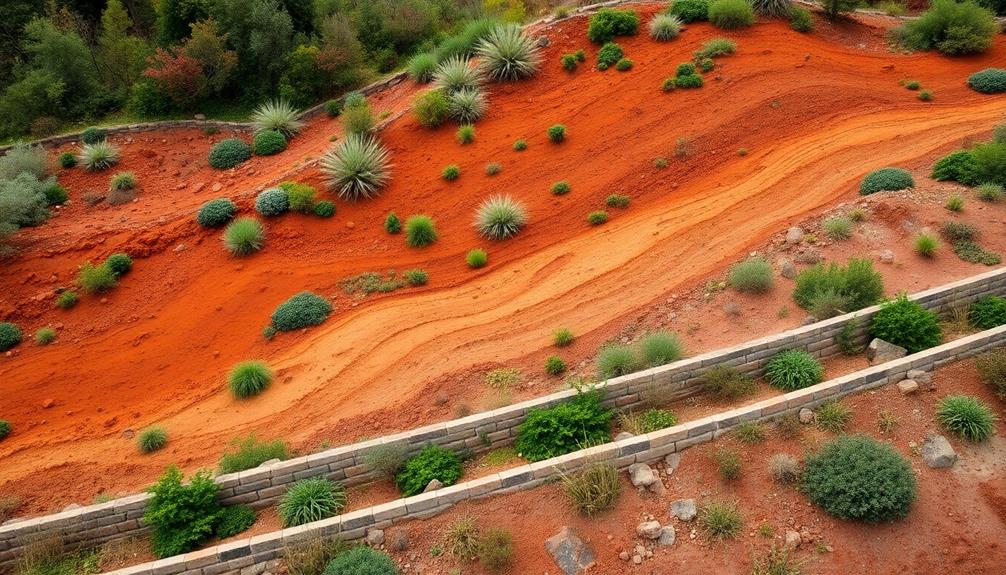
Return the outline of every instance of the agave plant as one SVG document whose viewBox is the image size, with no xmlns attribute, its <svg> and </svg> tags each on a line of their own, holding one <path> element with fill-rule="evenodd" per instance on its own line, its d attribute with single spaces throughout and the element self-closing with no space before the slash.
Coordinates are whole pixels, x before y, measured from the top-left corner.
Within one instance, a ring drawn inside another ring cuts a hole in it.
<svg viewBox="0 0 1006 575">
<path fill-rule="evenodd" d="M 521 28 L 515 24 L 499 25 L 488 33 L 479 43 L 475 52 L 480 56 L 490 78 L 500 81 L 509 81 L 524 78 L 532 75 L 537 71 L 541 60 L 538 46 L 532 38 L 522 33 Z"/>
<path fill-rule="evenodd" d="M 682 26 L 682 22 L 679 16 L 661 13 L 654 16 L 649 23 L 649 32 L 652 39 L 659 41 L 667 41 L 676 38 L 680 33 Z"/>
<path fill-rule="evenodd" d="M 118 163 L 120 156 L 119 150 L 114 146 L 106 141 L 100 141 L 93 144 L 84 144 L 81 148 L 77 158 L 79 163 L 88 171 L 98 171 L 106 169 Z"/>
<path fill-rule="evenodd" d="M 463 88 L 450 94 L 448 98 L 448 110 L 451 117 L 463 124 L 471 124 L 478 120 L 485 114 L 487 107 L 487 102 L 482 90 L 478 88 Z"/>
<path fill-rule="evenodd" d="M 251 118 L 256 134 L 271 130 L 279 131 L 288 139 L 292 137 L 302 129 L 303 123 L 298 118 L 299 111 L 293 108 L 287 101 L 281 99 L 263 103 L 254 111 Z"/>
<path fill-rule="evenodd" d="M 479 88 L 484 81 L 484 75 L 480 66 L 473 65 L 466 59 L 459 56 L 454 56 L 441 63 L 434 74 L 434 86 L 448 93 L 452 93 L 458 90 L 466 88 Z"/>
<path fill-rule="evenodd" d="M 493 196 L 482 202 L 476 213 L 475 227 L 484 237 L 497 240 L 507 239 L 517 234 L 527 222 L 526 211 L 523 204 L 508 196 Z"/>
<path fill-rule="evenodd" d="M 325 154 L 320 161 L 321 170 L 328 178 L 328 185 L 333 188 L 337 188 L 339 197 L 351 201 L 371 198 L 377 195 L 379 189 L 385 185 L 390 177 L 390 167 L 387 150 L 371 136 L 359 134 L 350 134 L 339 146 Z"/>
</svg>

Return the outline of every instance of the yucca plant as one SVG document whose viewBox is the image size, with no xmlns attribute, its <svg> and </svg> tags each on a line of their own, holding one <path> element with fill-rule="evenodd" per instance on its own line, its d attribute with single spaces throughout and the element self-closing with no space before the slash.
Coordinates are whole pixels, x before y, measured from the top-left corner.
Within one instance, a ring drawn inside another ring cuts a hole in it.
<svg viewBox="0 0 1006 575">
<path fill-rule="evenodd" d="M 679 16 L 661 13 L 654 16 L 649 23 L 649 32 L 652 39 L 659 41 L 667 41 L 676 38 L 680 33 L 682 26 L 682 22 Z"/>
<path fill-rule="evenodd" d="M 494 196 L 484 200 L 477 210 L 475 225 L 480 234 L 490 239 L 500 240 L 509 238 L 517 234 L 527 221 L 527 217 L 524 205 L 509 196 Z"/>
<path fill-rule="evenodd" d="M 98 171 L 106 169 L 118 163 L 120 156 L 119 149 L 106 141 L 99 141 L 93 144 L 83 144 L 77 157 L 78 163 L 82 165 L 87 171 Z"/>
<path fill-rule="evenodd" d="M 753 0 L 752 4 L 755 12 L 762 15 L 778 18 L 788 18 L 792 10 L 792 4 L 791 0 Z"/>
<path fill-rule="evenodd" d="M 299 111 L 295 109 L 286 100 L 280 99 L 261 104 L 253 113 L 251 119 L 256 134 L 271 130 L 280 132 L 289 140 L 302 129 L 303 123 L 298 119 Z"/>
<path fill-rule="evenodd" d="M 476 52 L 480 57 L 489 77 L 494 80 L 501 81 L 512 81 L 531 76 L 537 71 L 541 60 L 538 47 L 534 39 L 522 33 L 520 26 L 513 24 L 499 25 L 488 33 L 479 43 L 476 48 Z"/>
<path fill-rule="evenodd" d="M 478 88 L 462 88 L 450 94 L 448 98 L 448 110 L 451 117 L 463 124 L 471 124 L 480 119 L 485 114 L 487 107 L 487 102 L 482 90 Z"/>
<path fill-rule="evenodd" d="M 449 94 L 464 88 L 479 88 L 484 81 L 484 75 L 481 66 L 473 65 L 466 59 L 456 55 L 444 61 L 438 66 L 434 75 L 434 87 L 443 90 Z"/>
<path fill-rule="evenodd" d="M 373 137 L 359 134 L 350 134 L 339 146 L 325 154 L 320 161 L 321 170 L 328 178 L 328 185 L 333 188 L 337 188 L 339 197 L 345 200 L 353 201 L 373 198 L 390 178 L 390 167 L 387 150 Z"/>
</svg>

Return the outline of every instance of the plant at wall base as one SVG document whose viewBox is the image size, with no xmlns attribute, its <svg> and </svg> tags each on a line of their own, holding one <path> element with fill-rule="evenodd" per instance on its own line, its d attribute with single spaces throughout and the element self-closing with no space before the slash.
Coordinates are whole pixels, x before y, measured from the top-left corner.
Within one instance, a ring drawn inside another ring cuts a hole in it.
<svg viewBox="0 0 1006 575">
<path fill-rule="evenodd" d="M 638 369 L 641 361 L 636 352 L 636 350 L 629 346 L 614 344 L 607 344 L 600 349 L 598 356 L 596 368 L 599 377 L 606 378 L 622 376 Z"/>
<path fill-rule="evenodd" d="M 411 58 L 406 66 L 406 70 L 416 83 L 425 84 L 432 81 L 438 63 L 438 59 L 436 54 L 432 52 L 424 52 L 415 55 Z"/>
<path fill-rule="evenodd" d="M 434 445 L 429 445 L 407 461 L 396 476 L 397 486 L 405 498 L 422 492 L 430 482 L 435 479 L 445 486 L 453 485 L 461 476 L 463 471 L 461 461 L 457 454 L 447 449 Z"/>
<path fill-rule="evenodd" d="M 638 32 L 639 18 L 634 10 L 617 10 L 609 8 L 603 8 L 589 18 L 587 37 L 593 42 L 601 44 L 609 41 L 618 36 L 629 36 L 634 35 Z"/>
<path fill-rule="evenodd" d="M 640 343 L 640 352 L 643 363 L 649 367 L 664 365 L 681 359 L 684 355 L 684 350 L 681 341 L 675 334 L 664 331 L 657 331 L 644 336 Z"/>
<path fill-rule="evenodd" d="M 883 303 L 871 321 L 870 332 L 871 336 L 905 348 L 911 354 L 939 345 L 942 340 L 942 333 L 937 315 L 916 302 L 909 300 L 906 294 L 902 293 L 896 298 Z"/>
<path fill-rule="evenodd" d="M 560 474 L 563 491 L 567 496 L 573 508 L 582 515 L 590 517 L 613 507 L 621 491 L 621 484 L 618 470 L 610 464 L 602 463 L 591 463 L 584 466 L 582 470 L 570 475 Z"/>
<path fill-rule="evenodd" d="M 614 413 L 601 405 L 601 397 L 599 391 L 581 391 L 571 399 L 550 408 L 534 408 L 530 410 L 524 422 L 518 427 L 515 445 L 521 456 L 530 461 L 539 461 L 572 452 L 587 446 L 603 443 L 610 440 L 610 423 Z"/>
<path fill-rule="evenodd" d="M 408 459 L 408 450 L 405 445 L 398 443 L 375 446 L 363 454 L 363 462 L 368 468 L 376 473 L 382 478 L 393 481 Z"/>
<path fill-rule="evenodd" d="M 222 511 L 214 532 L 215 536 L 220 539 L 225 539 L 243 532 L 250 528 L 256 520 L 256 514 L 253 508 L 246 505 L 237 504 L 224 507 Z"/>
<path fill-rule="evenodd" d="M 148 490 L 153 496 L 147 505 L 143 518 L 145 524 L 150 526 L 152 531 L 151 544 L 154 555 L 160 558 L 170 557 L 192 550 L 212 535 L 221 513 L 221 507 L 217 500 L 219 488 L 208 472 L 198 472 L 184 485 L 182 472 L 172 465 L 159 480 Z"/>
<path fill-rule="evenodd" d="M 284 137 L 284 148 L 286 140 L 292 138 L 303 128 L 303 122 L 298 119 L 300 113 L 289 102 L 281 99 L 261 104 L 252 114 L 251 119 L 256 136 L 266 132 L 277 132 Z"/>
<path fill-rule="evenodd" d="M 983 383 L 991 387 L 995 394 L 1001 399 L 1006 399 L 1006 348 L 1002 347 L 998 347 L 977 356 L 974 361 L 976 368 Z"/>
<path fill-rule="evenodd" d="M 770 384 L 786 392 L 793 391 L 811 386 L 821 382 L 824 372 L 820 362 L 809 353 L 802 350 L 793 349 L 780 352 L 767 362 L 765 369 L 765 376 Z"/>
<path fill-rule="evenodd" d="M 292 527 L 321 520 L 336 515 L 345 507 L 347 500 L 345 489 L 342 484 L 325 478 L 310 478 L 300 480 L 291 485 L 281 499 L 277 508 L 284 527 Z"/>
<path fill-rule="evenodd" d="M 995 435 L 996 429 L 995 424 L 998 418 L 990 408 L 975 397 L 964 395 L 952 395 L 941 400 L 937 406 L 936 416 L 941 425 L 955 435 L 970 442 L 983 442 Z"/>
<path fill-rule="evenodd" d="M 257 467 L 266 461 L 273 459 L 285 460 L 288 456 L 287 444 L 283 440 L 265 441 L 259 441 L 253 434 L 243 438 L 237 438 L 231 441 L 229 447 L 221 457 L 219 464 L 219 474 L 226 474 L 238 472 Z"/>
<path fill-rule="evenodd" d="M 983 330 L 990 329 L 1006 324 L 1006 298 L 994 295 L 989 295 L 978 299 L 969 306 L 968 313 L 969 322 L 975 327 Z"/>
<path fill-rule="evenodd" d="M 102 141 L 92 144 L 84 144 L 79 151 L 76 162 L 83 166 L 86 171 L 99 171 L 104 170 L 118 163 L 120 159 L 120 154 L 119 149 L 107 142 Z"/>
<path fill-rule="evenodd" d="M 757 390 L 757 385 L 753 377 L 739 372 L 733 367 L 722 365 L 711 368 L 702 375 L 703 390 L 719 400 L 731 401 L 754 394 Z"/>
<path fill-rule="evenodd" d="M 746 421 L 737 425 L 733 431 L 733 435 L 741 442 L 747 444 L 754 444 L 762 442 L 766 437 L 765 427 L 757 421 Z"/>
<path fill-rule="evenodd" d="M 363 545 L 359 545 L 337 554 L 327 565 L 323 575 L 398 575 L 399 571 L 395 561 L 386 553 Z"/>
<path fill-rule="evenodd" d="M 815 412 L 815 420 L 818 428 L 828 432 L 837 433 L 843 432 L 851 419 L 852 415 L 852 410 L 837 400 L 830 400 L 819 406 Z"/>
<path fill-rule="evenodd" d="M 875 304 L 883 296 L 883 279 L 881 274 L 874 269 L 871 260 L 851 258 L 844 268 L 833 262 L 827 266 L 821 263 L 800 272 L 795 279 L 796 284 L 793 295 L 795 302 L 805 309 L 812 309 L 816 299 L 829 294 L 839 297 L 842 301 L 842 311 L 847 312 L 855 311 Z"/>
</svg>

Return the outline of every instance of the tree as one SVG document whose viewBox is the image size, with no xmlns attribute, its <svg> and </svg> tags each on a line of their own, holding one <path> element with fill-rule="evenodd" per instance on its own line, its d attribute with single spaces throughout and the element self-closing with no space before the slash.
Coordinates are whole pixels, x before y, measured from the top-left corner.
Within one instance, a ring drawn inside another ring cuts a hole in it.
<svg viewBox="0 0 1006 575">
<path fill-rule="evenodd" d="M 839 13 L 853 11 L 858 5 L 858 0 L 821 0 L 822 5 L 828 18 L 833 19 L 839 16 Z"/>
<path fill-rule="evenodd" d="M 364 58 L 364 50 L 347 18 L 341 15 L 333 15 L 326 18 L 321 27 L 321 51 L 318 56 L 319 64 L 323 69 L 331 75 L 331 81 L 334 87 L 342 88 L 354 85 L 360 81 Z"/>
<path fill-rule="evenodd" d="M 247 98 L 257 99 L 274 94 L 284 67 L 284 57 L 292 47 L 293 27 L 289 14 L 274 0 L 224 0 L 216 0 L 211 7 L 213 17 L 219 24 L 222 31 L 228 34 L 230 44 L 238 54 L 238 79 L 244 88 L 243 93 Z"/>
<path fill-rule="evenodd" d="M 191 25 L 191 36 L 185 43 L 182 50 L 185 55 L 198 61 L 206 78 L 208 91 L 218 95 L 227 86 L 238 63 L 237 54 L 232 50 L 226 49 L 227 35 L 220 32 L 216 22 L 211 18 Z"/>
<path fill-rule="evenodd" d="M 158 40 L 162 45 L 168 46 L 177 44 L 188 36 L 191 24 L 205 19 L 208 15 L 209 2 L 205 0 L 159 0 L 156 4 L 156 24 Z"/>
<path fill-rule="evenodd" d="M 26 24 L 41 13 L 41 3 L 34 0 L 4 0 L 0 5 L 0 85 L 9 85 L 15 62 L 24 55 L 21 49 L 23 31 Z"/>
<path fill-rule="evenodd" d="M 98 41 L 104 75 L 113 89 L 125 91 L 138 79 L 144 70 L 146 59 L 150 52 L 149 46 L 140 38 L 128 35 L 133 23 L 120 0 L 109 0 L 101 18 L 101 30 Z"/>
<path fill-rule="evenodd" d="M 207 86 L 207 81 L 199 61 L 184 54 L 175 54 L 159 47 L 150 61 L 150 67 L 144 72 L 145 76 L 152 78 L 156 81 L 160 89 L 164 91 L 179 108 L 187 110 L 192 109 L 204 97 Z"/>
</svg>

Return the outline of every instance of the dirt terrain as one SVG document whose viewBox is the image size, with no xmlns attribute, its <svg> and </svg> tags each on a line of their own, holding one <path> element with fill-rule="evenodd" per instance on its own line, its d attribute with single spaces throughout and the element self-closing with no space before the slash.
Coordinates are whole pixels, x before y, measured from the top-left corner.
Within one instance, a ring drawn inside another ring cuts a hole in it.
<svg viewBox="0 0 1006 575">
<path fill-rule="evenodd" d="M 289 214 L 268 220 L 266 249 L 244 260 L 227 256 L 217 232 L 199 229 L 193 214 L 206 200 L 228 195 L 248 214 L 256 191 L 289 178 L 324 187 L 315 160 L 341 132 L 337 119 L 314 118 L 286 152 L 222 172 L 207 167 L 207 151 L 225 135 L 186 130 L 112 137 L 124 154 L 115 171 L 133 170 L 141 182 L 137 201 L 123 206 L 87 205 L 84 196 L 105 190 L 110 173 L 59 172 L 73 202 L 47 224 L 18 234 L 19 254 L 5 262 L 0 318 L 20 324 L 28 335 L 45 324 L 56 327 L 60 339 L 48 348 L 25 343 L 0 359 L 4 376 L 0 413 L 16 431 L 0 445 L 0 492 L 23 497 L 23 514 L 49 511 L 105 493 L 135 492 L 175 462 L 187 470 L 214 465 L 230 438 L 245 434 L 285 438 L 302 452 L 442 419 L 485 398 L 480 374 L 488 367 L 507 364 L 538 375 L 555 329 L 566 325 L 580 337 L 566 358 L 574 366 L 591 358 L 599 344 L 634 326 L 667 325 L 685 335 L 691 351 L 710 349 L 800 323 L 801 311 L 777 316 L 790 291 L 785 283 L 765 301 L 762 324 L 747 300 L 744 323 L 723 316 L 718 303 L 674 311 L 693 290 L 786 228 L 837 202 L 856 200 L 859 179 L 874 168 L 895 164 L 913 170 L 921 191 L 937 197 L 952 188 L 925 179 L 933 159 L 966 141 L 984 138 L 1002 117 L 1006 98 L 977 95 L 963 83 L 968 74 L 1006 59 L 1006 40 L 980 57 L 949 59 L 933 54 L 900 55 L 887 52 L 882 25 L 820 22 L 816 33 L 804 36 L 775 21 L 728 33 L 696 23 L 670 44 L 655 43 L 645 35 L 618 39 L 635 65 L 628 73 L 591 69 L 597 48 L 586 41 L 584 17 L 549 27 L 542 72 L 527 82 L 490 87 L 490 115 L 478 124 L 475 144 L 460 147 L 451 127 L 427 131 L 406 112 L 416 88 L 408 81 L 370 100 L 376 113 L 388 112 L 392 120 L 380 135 L 395 163 L 394 179 L 378 199 L 354 204 L 339 201 L 332 220 Z M 921 289 L 986 269 L 957 261 L 948 249 L 933 263 L 910 256 L 903 219 L 926 226 L 945 219 L 938 206 L 913 197 L 890 199 L 903 216 L 866 222 L 884 236 L 853 239 L 897 251 L 898 264 L 884 268 L 889 290 Z M 124 251 L 136 257 L 135 269 L 105 296 L 84 296 L 78 307 L 65 312 L 52 305 L 54 289 L 70 286 L 81 263 Z M 260 334 L 275 306 L 303 289 L 333 298 L 337 309 L 322 326 L 265 340 Z M 478 237 L 471 225 L 477 203 L 493 193 L 508 193 L 526 203 L 531 222 L 516 239 L 492 244 Z M 659 85 L 707 39 L 725 35 L 738 42 L 737 54 L 721 58 L 702 89 L 663 94 Z M 429 285 L 355 300 L 342 292 L 341 280 L 365 272 L 419 268 L 430 272 Z M 236 402 L 226 390 L 226 375 L 233 363 L 252 358 L 266 359 L 279 375 L 272 388 L 256 399 Z M 390 210 L 402 217 L 422 212 L 434 217 L 441 239 L 426 249 L 409 249 L 400 235 L 387 235 L 380 224 Z M 167 449 L 140 457 L 130 433 L 155 423 L 166 427 L 171 438 Z M 585 219 L 613 192 L 631 196 L 632 204 L 595 229 Z M 964 213 L 989 231 L 1003 220 L 1003 208 L 972 203 Z M 589 62 L 571 75 L 559 66 L 561 54 L 586 48 Z M 488 249 L 489 266 L 468 270 L 463 255 L 474 246 Z M 561 146 L 549 143 L 544 131 L 555 122 L 567 125 L 568 139 Z M 935 94 L 929 103 L 897 84 L 915 78 Z M 462 167 L 459 180 L 445 183 L 439 173 L 449 163 Z M 548 189 L 554 181 L 569 180 L 572 192 L 557 198 Z M 539 375 L 530 393 L 560 385 Z M 503 172 L 491 178 L 483 172 L 487 162 L 500 162 Z M 856 243 L 828 255 L 862 255 Z M 523 153 L 510 148 L 519 137 L 530 145 Z M 668 169 L 653 167 L 656 157 L 668 157 Z M 991 250 L 1002 237 L 986 233 Z M 676 158 L 680 138 L 689 152 Z"/>
</svg>

